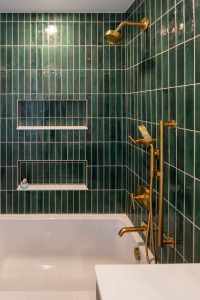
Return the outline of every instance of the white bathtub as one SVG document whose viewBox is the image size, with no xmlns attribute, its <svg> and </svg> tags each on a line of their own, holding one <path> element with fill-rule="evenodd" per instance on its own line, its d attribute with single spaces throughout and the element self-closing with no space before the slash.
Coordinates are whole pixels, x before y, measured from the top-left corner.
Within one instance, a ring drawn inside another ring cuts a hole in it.
<svg viewBox="0 0 200 300">
<path fill-rule="evenodd" d="M 54 300 L 95 300 L 95 276 L 94 265 L 99 264 L 135 264 L 139 262 L 135 260 L 133 253 L 133 248 L 143 243 L 138 233 L 130 234 L 125 234 L 121 239 L 117 234 L 120 228 L 126 226 L 133 226 L 126 215 L 114 215 L 26 215 L 22 216 L 14 215 L 10 215 L 0 216 L 0 299 L 5 300 L 9 299 L 32 300 Z M 146 263 L 144 251 L 144 246 L 141 247 L 142 260 L 138 263 Z"/>
</svg>

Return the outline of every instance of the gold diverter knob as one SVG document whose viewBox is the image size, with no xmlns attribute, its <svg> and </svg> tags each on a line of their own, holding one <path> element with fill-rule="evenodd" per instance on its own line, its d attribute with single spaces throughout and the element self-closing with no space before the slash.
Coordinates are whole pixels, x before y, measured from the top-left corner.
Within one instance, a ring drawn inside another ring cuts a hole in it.
<svg viewBox="0 0 200 300">
<path fill-rule="evenodd" d="M 132 192 L 131 197 L 131 198 L 133 209 L 135 206 L 135 200 L 141 201 L 145 209 L 149 210 L 150 209 L 149 202 L 150 192 L 148 188 L 143 186 L 139 186 L 137 192 L 137 196 L 135 196 Z"/>
</svg>

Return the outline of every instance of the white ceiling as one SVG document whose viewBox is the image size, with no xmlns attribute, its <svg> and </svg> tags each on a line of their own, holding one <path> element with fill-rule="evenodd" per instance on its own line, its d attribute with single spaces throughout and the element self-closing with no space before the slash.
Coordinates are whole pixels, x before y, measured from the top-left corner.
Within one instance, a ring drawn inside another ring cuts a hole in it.
<svg viewBox="0 0 200 300">
<path fill-rule="evenodd" d="M 97 12 L 125 12 L 134 0 L 70 0 L 72 1 L 66 0 L 0 0 L 0 12 L 90 12 L 88 13 Z"/>
</svg>

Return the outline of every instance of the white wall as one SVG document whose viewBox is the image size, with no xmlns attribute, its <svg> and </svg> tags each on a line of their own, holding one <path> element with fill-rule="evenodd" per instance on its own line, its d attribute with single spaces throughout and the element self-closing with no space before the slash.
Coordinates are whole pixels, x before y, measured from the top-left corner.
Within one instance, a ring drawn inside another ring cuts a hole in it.
<svg viewBox="0 0 200 300">
<path fill-rule="evenodd" d="M 74 0 L 68 1 L 70 0 L 0 0 L 0 12 L 91 12 L 125 12 L 130 5 L 134 0 Z"/>
</svg>

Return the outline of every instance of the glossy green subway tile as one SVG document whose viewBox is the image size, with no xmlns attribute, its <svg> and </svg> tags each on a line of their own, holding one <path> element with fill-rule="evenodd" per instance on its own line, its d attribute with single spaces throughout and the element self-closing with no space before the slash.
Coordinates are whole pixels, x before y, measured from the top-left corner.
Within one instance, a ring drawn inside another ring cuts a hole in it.
<svg viewBox="0 0 200 300">
<path fill-rule="evenodd" d="M 157 89 L 161 88 L 162 74 L 162 68 L 161 70 L 162 63 L 162 59 L 161 55 L 158 55 L 156 61 L 156 75 L 157 79 L 156 77 L 157 80 L 156 85 Z"/>
<path fill-rule="evenodd" d="M 177 103 L 176 94 L 176 89 L 174 88 L 170 88 L 169 91 L 170 112 L 170 118 L 171 120 L 175 120 L 177 119 L 176 110 Z"/>
<path fill-rule="evenodd" d="M 186 148 L 185 146 L 186 154 L 186 158 L 185 171 L 189 174 L 193 176 L 194 172 L 194 132 L 188 131 L 186 131 Z"/>
<path fill-rule="evenodd" d="M 176 55 L 175 50 L 173 47 L 169 52 L 169 85 L 172 86 L 170 87 L 175 86 L 176 82 Z"/>
<path fill-rule="evenodd" d="M 186 108 L 185 115 L 185 121 L 186 121 L 185 125 L 187 129 L 194 129 L 194 86 L 186 86 L 185 89 L 185 110 Z"/>
<path fill-rule="evenodd" d="M 13 59 L 12 54 L 12 48 L 9 46 L 5 47 L 7 48 L 7 54 L 6 52 L 7 58 L 7 69 L 12 69 L 12 63 Z"/>
<path fill-rule="evenodd" d="M 200 36 L 198 36 L 197 38 L 196 36 L 195 43 L 195 82 L 198 83 L 200 82 L 200 66 L 198 62 L 198 61 L 200 54 Z"/>
<path fill-rule="evenodd" d="M 150 19 L 152 23 L 155 21 L 155 16 L 156 12 L 155 14 L 156 1 L 154 0 L 151 2 L 150 11 Z"/>
<path fill-rule="evenodd" d="M 194 81 L 194 40 L 191 40 L 185 44 L 185 83 L 188 84 L 192 84 Z"/>
<path fill-rule="evenodd" d="M 200 96 L 200 85 L 196 85 L 195 88 L 195 130 L 200 131 L 200 120 L 199 116 L 200 112 L 200 101 L 198 100 Z"/>
<path fill-rule="evenodd" d="M 194 1 L 194 5 L 195 19 L 195 33 L 197 36 L 200 32 L 200 2 L 199 0 L 195 0 L 197 1 Z"/>
<path fill-rule="evenodd" d="M 1 69 L 5 69 L 6 67 L 7 60 L 6 59 L 6 46 L 1 46 Z"/>
<path fill-rule="evenodd" d="M 162 18 L 162 28 L 161 26 L 162 34 L 162 51 L 165 51 L 168 47 L 168 34 L 167 30 L 168 24 L 168 16 L 166 13 Z M 165 2 L 166 4 L 166 1 Z"/>
<path fill-rule="evenodd" d="M 200 133 L 198 132 L 196 132 L 195 135 L 195 174 L 196 178 L 200 179 L 200 157 L 198 153 L 200 145 Z"/>
<path fill-rule="evenodd" d="M 162 1 L 162 8 L 161 13 L 162 15 L 165 14 L 166 10 L 167 12 L 168 6 L 168 1 L 164 1 L 163 3 Z"/>
<path fill-rule="evenodd" d="M 185 25 L 184 20 L 184 3 L 182 0 L 176 7 L 176 28 L 177 28 L 176 32 L 177 44 L 181 43 L 182 41 L 183 43 L 184 37 L 184 26 L 185 28 L 184 23 Z"/>
<path fill-rule="evenodd" d="M 169 96 L 169 90 L 167 89 L 163 89 L 162 92 L 163 108 L 163 119 L 166 120 L 169 118 L 169 100 L 168 102 Z M 154 109 L 154 107 L 152 104 L 152 109 Z"/>
<path fill-rule="evenodd" d="M 156 2 L 155 6 L 156 4 L 156 17 L 155 15 L 156 19 L 160 18 L 160 17 L 162 13 L 162 5 L 161 1 L 157 0 L 154 2 Z"/>
<path fill-rule="evenodd" d="M 194 2 L 191 0 L 185 0 L 184 5 L 185 27 L 185 39 L 188 39 L 194 36 Z"/>
<path fill-rule="evenodd" d="M 177 47 L 177 66 L 176 64 L 177 72 L 177 80 L 176 84 L 179 86 L 184 84 L 185 74 L 186 71 L 187 73 L 186 65 L 185 67 L 184 61 L 185 49 L 183 44 L 181 44 L 181 45 Z M 191 61 L 188 55 L 188 67 L 189 69 L 189 64 Z M 191 73 L 189 76 L 187 75 L 188 78 L 193 75 Z"/>
<path fill-rule="evenodd" d="M 1 22 L 1 35 L 0 37 L 1 45 L 6 45 L 7 43 L 7 23 L 5 22 Z"/>
<path fill-rule="evenodd" d="M 183 251 L 183 240 L 184 224 L 184 219 L 183 215 L 178 212 L 176 212 L 176 228 L 175 226 L 176 230 L 176 247 L 180 254 L 181 253 L 182 255 Z"/>
<path fill-rule="evenodd" d="M 185 180 L 185 216 L 191 221 L 193 221 L 194 215 L 193 217 L 194 200 L 194 179 L 191 177 L 186 175 Z"/>
<path fill-rule="evenodd" d="M 184 170 L 184 166 L 185 150 L 185 144 L 184 142 L 185 138 L 184 131 L 180 129 L 178 129 L 177 132 L 177 166 L 180 170 Z"/>
<path fill-rule="evenodd" d="M 169 12 L 168 20 L 169 22 L 168 35 L 169 33 L 169 46 L 170 48 L 174 46 L 175 44 L 175 18 L 176 14 L 175 9 L 171 9 Z"/>
<path fill-rule="evenodd" d="M 184 243 L 185 253 L 185 257 L 186 261 L 190 263 L 193 262 L 193 231 L 194 229 L 193 224 L 186 219 L 184 221 L 185 228 Z"/>
<path fill-rule="evenodd" d="M 36 38 L 36 44 L 39 45 L 37 46 L 42 45 L 43 41 L 43 25 L 40 21 L 39 23 L 38 21 L 37 26 L 35 30 L 36 30 L 36 35 L 35 40 Z"/>
<path fill-rule="evenodd" d="M 176 91 L 177 95 L 177 113 L 178 111 L 177 116 L 177 126 L 183 128 L 184 126 L 184 88 L 182 87 L 178 87 Z"/>
</svg>

